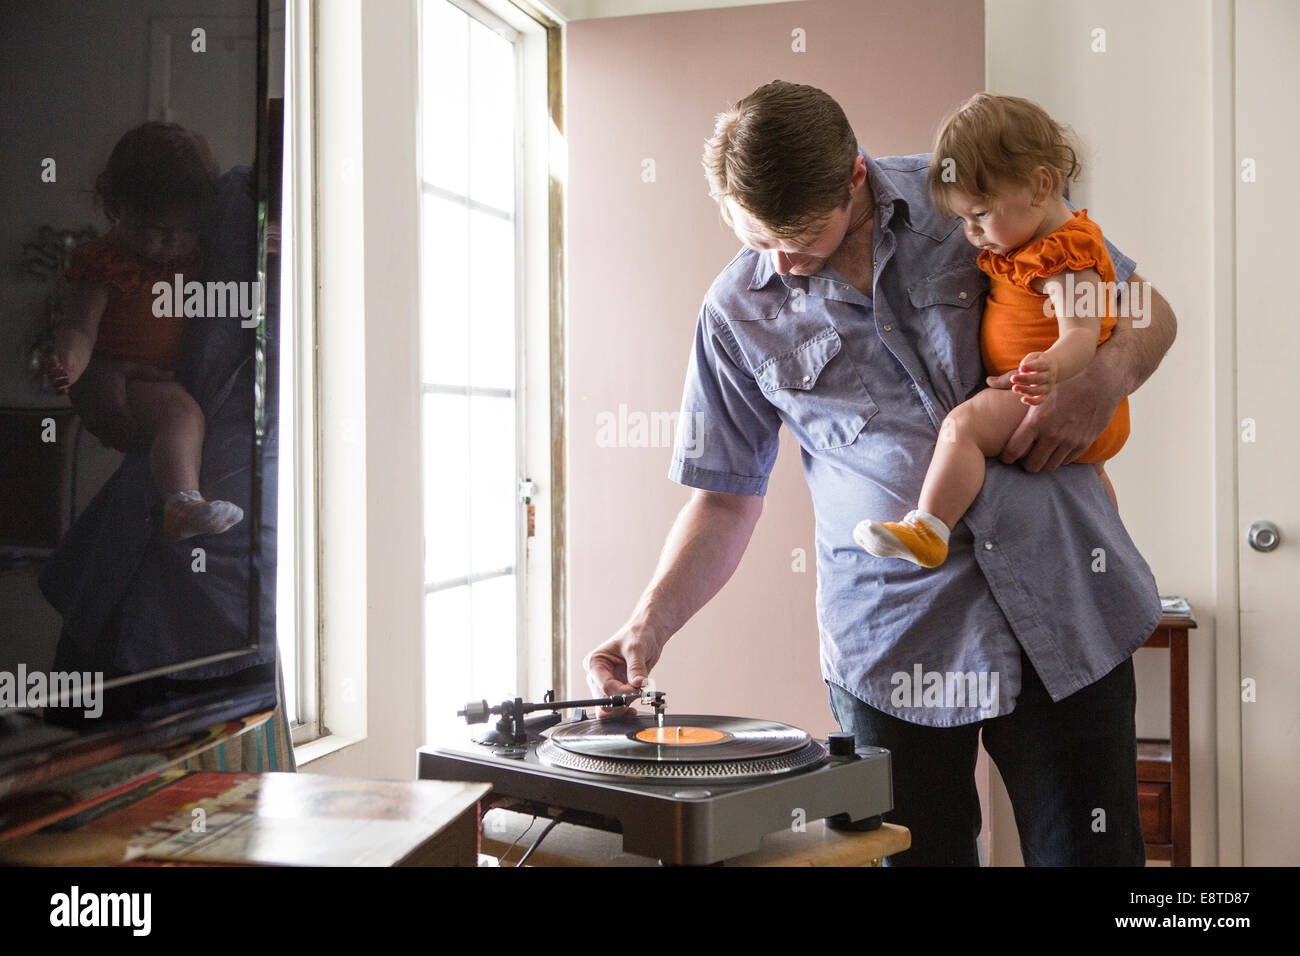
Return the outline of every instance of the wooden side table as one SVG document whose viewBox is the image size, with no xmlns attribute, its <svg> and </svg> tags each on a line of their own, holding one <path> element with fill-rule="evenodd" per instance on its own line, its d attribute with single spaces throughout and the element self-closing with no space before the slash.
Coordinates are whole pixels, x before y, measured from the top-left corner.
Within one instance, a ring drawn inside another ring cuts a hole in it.
<svg viewBox="0 0 1300 956">
<path fill-rule="evenodd" d="M 1152 860 L 1168 860 L 1172 866 L 1190 866 L 1191 856 L 1188 631 L 1198 625 L 1190 616 L 1163 616 L 1155 631 L 1143 646 L 1170 649 L 1170 739 L 1139 738 L 1137 742 L 1137 771 L 1139 804 L 1147 859 Z"/>
</svg>

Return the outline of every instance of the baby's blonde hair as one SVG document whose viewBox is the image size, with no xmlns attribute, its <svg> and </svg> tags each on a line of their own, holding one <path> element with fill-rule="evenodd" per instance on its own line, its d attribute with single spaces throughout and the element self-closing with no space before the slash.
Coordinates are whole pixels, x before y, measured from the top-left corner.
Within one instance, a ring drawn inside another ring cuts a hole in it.
<svg viewBox="0 0 1300 956">
<path fill-rule="evenodd" d="M 994 198 L 1006 185 L 1026 183 L 1035 167 L 1044 166 L 1051 176 L 1055 195 L 1061 195 L 1067 182 L 1078 177 L 1081 169 L 1070 129 L 1054 121 L 1040 106 L 1024 98 L 981 92 L 971 97 L 943 121 L 938 132 L 927 181 L 935 209 L 946 219 L 953 215 L 948 198 L 958 192 L 982 198 Z"/>
</svg>

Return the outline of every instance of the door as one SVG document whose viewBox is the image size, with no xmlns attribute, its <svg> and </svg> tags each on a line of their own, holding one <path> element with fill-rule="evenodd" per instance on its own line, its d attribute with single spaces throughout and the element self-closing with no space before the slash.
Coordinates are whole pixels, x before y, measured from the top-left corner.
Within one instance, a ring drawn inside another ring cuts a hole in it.
<svg viewBox="0 0 1300 956">
<path fill-rule="evenodd" d="M 1295 162 L 1300 153 L 1300 127 L 1294 96 L 1300 87 L 1300 59 L 1294 55 L 1300 39 L 1300 4 L 1292 0 L 1237 0 L 1235 7 L 1237 210 L 1236 233 L 1239 457 L 1238 476 L 1239 587 L 1240 591 L 1243 858 L 1245 865 L 1295 865 L 1300 862 L 1300 818 L 1293 805 L 1300 788 L 1300 485 L 1300 427 L 1295 406 L 1296 359 L 1300 354 L 1300 319 L 1289 290 L 1295 270 L 1294 224 L 1300 221 L 1300 194 L 1295 185 Z M 1264 521 L 1277 528 L 1275 547 L 1263 551 L 1270 543 Z M 1250 527 L 1258 531 L 1252 546 Z"/>
</svg>

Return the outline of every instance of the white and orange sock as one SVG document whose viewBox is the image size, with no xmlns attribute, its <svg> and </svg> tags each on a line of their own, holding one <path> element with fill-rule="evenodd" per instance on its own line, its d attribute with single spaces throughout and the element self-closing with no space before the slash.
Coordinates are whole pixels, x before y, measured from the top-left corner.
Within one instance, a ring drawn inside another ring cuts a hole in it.
<svg viewBox="0 0 1300 956">
<path fill-rule="evenodd" d="M 163 535 L 166 540 L 173 542 L 201 534 L 217 534 L 225 532 L 242 520 L 243 511 L 231 502 L 220 500 L 206 501 L 197 490 L 176 492 L 165 500 L 163 515 Z"/>
<path fill-rule="evenodd" d="M 862 547 L 875 556 L 901 558 L 927 568 L 939 566 L 946 559 L 950 530 L 944 522 L 929 513 L 916 509 L 911 511 L 899 522 L 862 521 L 854 528 L 854 539 Z"/>
</svg>

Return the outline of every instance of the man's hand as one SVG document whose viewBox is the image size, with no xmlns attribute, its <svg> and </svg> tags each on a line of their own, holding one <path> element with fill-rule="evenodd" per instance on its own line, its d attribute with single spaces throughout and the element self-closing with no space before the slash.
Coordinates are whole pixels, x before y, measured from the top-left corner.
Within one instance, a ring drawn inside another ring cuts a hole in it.
<svg viewBox="0 0 1300 956">
<path fill-rule="evenodd" d="M 1042 404 L 1029 410 L 999 456 L 1007 464 L 1022 459 L 1025 471 L 1051 470 L 1069 463 L 1090 446 L 1110 422 L 1120 401 L 1139 387 L 1151 375 L 1176 338 L 1177 320 L 1168 302 L 1136 272 L 1129 278 L 1126 295 L 1131 296 L 1146 291 L 1150 297 L 1150 310 L 1138 325 L 1121 309 L 1109 339 L 1097 347 L 1093 360 L 1080 372 L 1059 384 Z M 986 380 L 989 387 L 1010 388 L 1024 380 L 1019 369 Z"/>
<path fill-rule="evenodd" d="M 1023 458 L 1022 467 L 1031 474 L 1044 469 L 1050 471 L 1071 462 L 1097 439 L 1109 424 L 1124 393 L 1120 383 L 1107 374 L 1108 367 L 1093 363 L 1082 372 L 1058 384 L 1036 405 L 1030 409 L 1003 449 L 999 459 L 1009 464 Z M 1025 381 L 1025 375 L 1017 369 L 1003 375 L 986 379 L 991 387 L 1010 388 Z"/>
<path fill-rule="evenodd" d="M 638 691 L 648 678 L 662 651 L 662 645 L 642 629 L 626 625 L 611 638 L 590 652 L 583 661 L 587 682 L 593 697 L 605 697 Z M 601 718 L 618 717 L 635 712 L 633 708 L 601 708 Z"/>
</svg>

